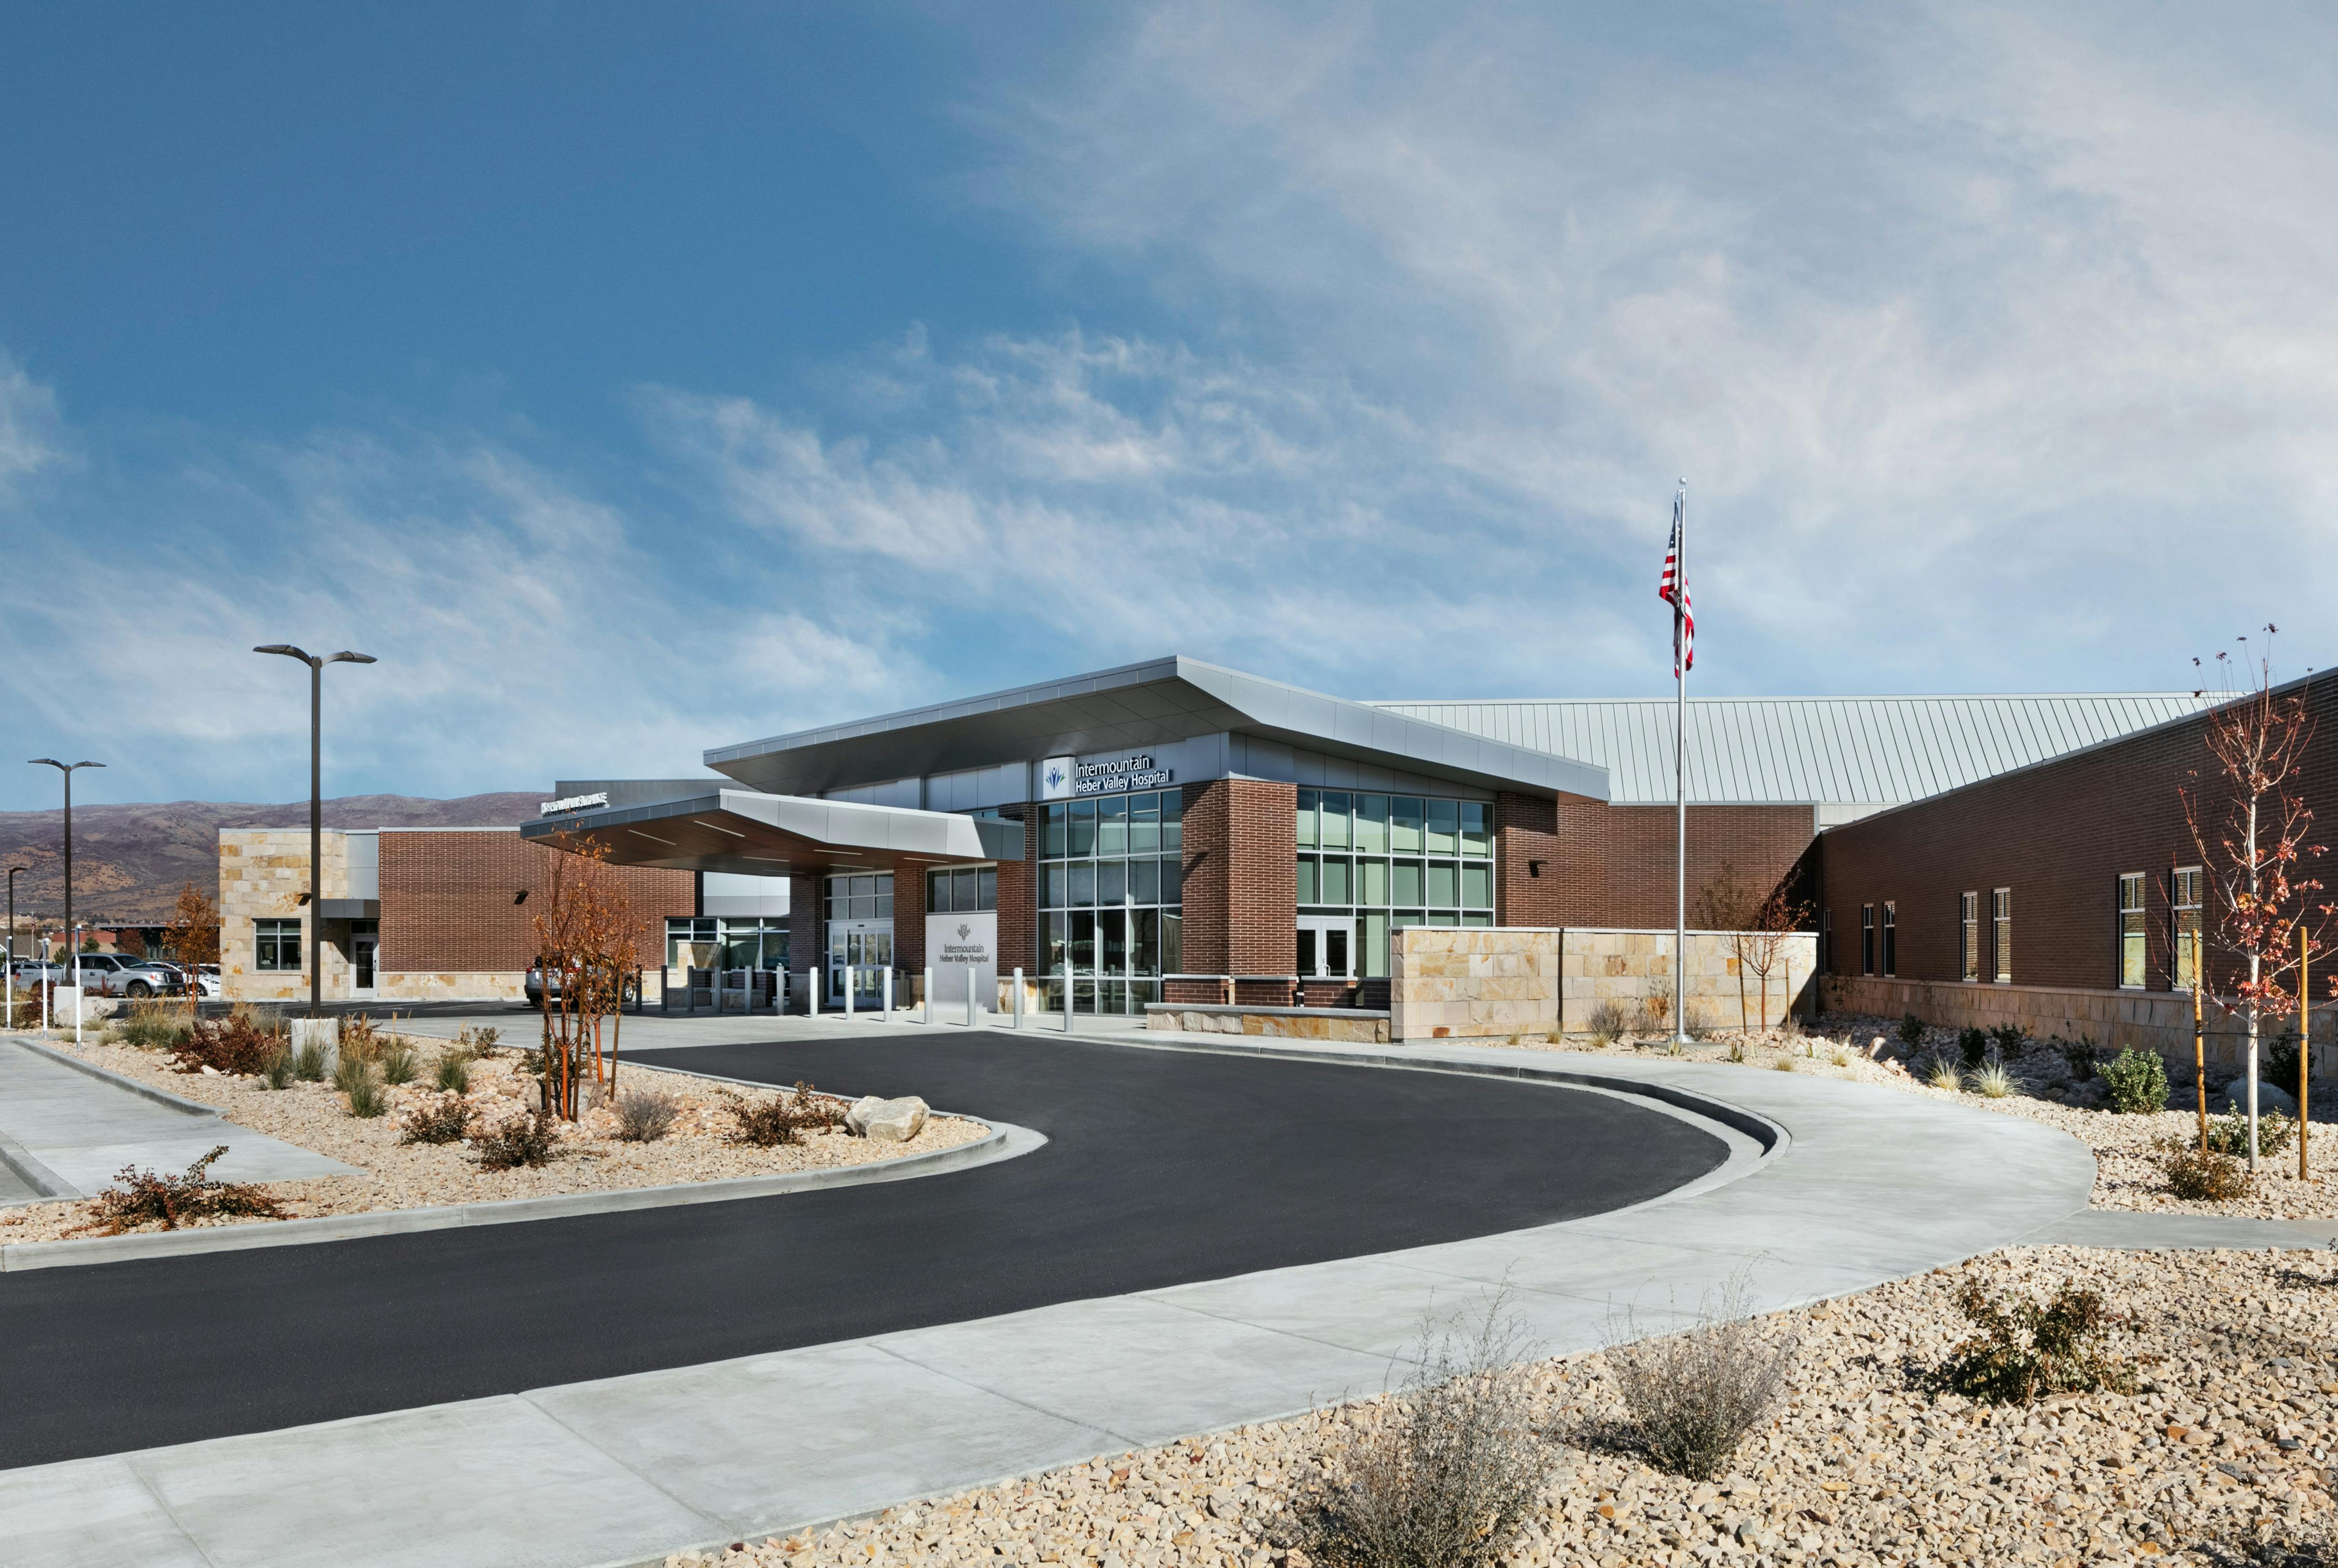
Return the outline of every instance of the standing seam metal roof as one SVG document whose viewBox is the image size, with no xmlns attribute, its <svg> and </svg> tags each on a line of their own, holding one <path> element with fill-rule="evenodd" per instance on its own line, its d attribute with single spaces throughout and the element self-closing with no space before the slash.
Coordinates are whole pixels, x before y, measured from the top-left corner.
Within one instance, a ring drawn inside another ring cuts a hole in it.
<svg viewBox="0 0 2338 1568">
<path fill-rule="evenodd" d="M 1690 800 L 1708 804 L 1893 804 L 1910 801 L 2197 712 L 2210 704 L 2189 691 L 2156 693 L 1692 699 L 1688 704 Z M 1667 698 L 1478 701 L 1384 701 L 1369 705 L 1607 769 L 1614 804 L 1669 804 L 1674 798 L 1675 702 Z"/>
</svg>

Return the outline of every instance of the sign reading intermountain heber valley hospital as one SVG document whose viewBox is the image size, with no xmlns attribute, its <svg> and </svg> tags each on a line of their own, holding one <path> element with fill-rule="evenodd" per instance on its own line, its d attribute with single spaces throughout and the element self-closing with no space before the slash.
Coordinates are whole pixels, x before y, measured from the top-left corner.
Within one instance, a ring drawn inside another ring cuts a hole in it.
<svg viewBox="0 0 2338 1568">
<path fill-rule="evenodd" d="M 964 1003 L 969 977 L 977 988 L 977 996 L 986 1008 L 997 1006 L 997 913 L 990 911 L 928 915 L 926 918 L 926 952 L 934 975 L 934 1001 Z"/>
<path fill-rule="evenodd" d="M 1174 782 L 1174 770 L 1157 766 L 1151 755 L 1139 753 L 1083 764 L 1071 756 L 1045 759 L 1040 767 L 1043 800 L 1156 789 Z"/>
</svg>

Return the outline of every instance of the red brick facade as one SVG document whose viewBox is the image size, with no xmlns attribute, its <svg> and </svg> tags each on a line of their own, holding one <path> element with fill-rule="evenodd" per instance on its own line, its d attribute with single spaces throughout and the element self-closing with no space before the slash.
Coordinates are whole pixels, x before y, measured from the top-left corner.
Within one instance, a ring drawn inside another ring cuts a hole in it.
<svg viewBox="0 0 2338 1568">
<path fill-rule="evenodd" d="M 1832 971 L 1859 974 L 1861 905 L 1895 903 L 1896 975 L 1907 978 L 1955 982 L 1961 975 L 1960 894 L 1978 893 L 1980 953 L 1989 953 L 1989 894 L 2010 889 L 2012 985 L 2113 989 L 2118 984 L 2117 877 L 2136 872 L 2146 875 L 2146 990 L 2170 989 L 2168 873 L 2204 862 L 2186 825 L 2179 789 L 2202 790 L 2213 843 L 2230 796 L 2204 744 L 2205 718 L 2196 718 L 1969 786 L 1827 831 L 1819 846 L 1823 904 L 1832 913 Z M 2323 732 L 2312 746 L 2298 792 L 2326 828 L 2338 814 L 2338 674 L 2315 678 L 2305 690 Z M 2218 988 L 2227 988 L 2230 977 L 2215 969 Z M 2326 866 L 2307 874 L 2333 880 Z"/>
<path fill-rule="evenodd" d="M 553 849 L 522 840 L 516 830 L 382 831 L 379 838 L 380 943 L 378 964 L 384 973 L 516 973 L 529 967 L 536 954 L 532 917 L 543 910 Z M 642 867 L 611 867 L 612 875 L 625 890 L 637 920 L 637 951 L 643 966 L 653 968 L 663 961 L 665 917 L 693 913 L 695 879 L 691 872 Z M 529 898 L 515 902 L 524 889 Z"/>
<path fill-rule="evenodd" d="M 1184 972 L 1191 974 L 1291 975 L 1296 961 L 1296 787 L 1292 784 L 1224 778 L 1183 788 Z M 1292 986 L 1286 982 L 1243 985 L 1238 1000 L 1288 1004 Z M 1171 1000 L 1217 1001 L 1223 998 L 1209 984 L 1170 985 Z"/>
<path fill-rule="evenodd" d="M 1564 924 L 1566 896 L 1571 875 L 1557 832 L 1557 805 L 1555 799 L 1505 792 L 1497 796 L 1493 814 L 1496 845 L 1496 925 L 1506 926 L 1548 927 Z"/>
<path fill-rule="evenodd" d="M 1563 799 L 1556 803 L 1558 883 L 1556 897 L 1536 895 L 1530 906 L 1550 917 L 1518 920 L 1497 906 L 1501 924 L 1667 929 L 1675 923 L 1675 810 L 1671 806 L 1616 806 Z M 1704 882 L 1726 864 L 1744 884 L 1763 892 L 1795 875 L 1815 835 L 1812 806 L 1691 805 L 1687 823 L 1688 895 L 1693 910 Z M 1498 875 L 1508 886 L 1514 873 L 1506 864 Z M 1523 879 L 1528 868 L 1519 865 L 1514 874 Z"/>
</svg>

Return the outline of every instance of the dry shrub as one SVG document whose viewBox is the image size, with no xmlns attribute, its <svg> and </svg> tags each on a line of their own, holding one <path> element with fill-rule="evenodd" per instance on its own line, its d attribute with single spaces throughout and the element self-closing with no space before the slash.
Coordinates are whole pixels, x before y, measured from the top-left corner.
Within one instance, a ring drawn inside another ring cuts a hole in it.
<svg viewBox="0 0 2338 1568">
<path fill-rule="evenodd" d="M 221 1144 L 193 1163 L 182 1175 L 165 1176 L 125 1165 L 115 1176 L 116 1186 L 95 1198 L 93 1219 L 66 1234 L 92 1231 L 115 1236 L 142 1224 L 159 1222 L 164 1230 L 175 1230 L 187 1221 L 216 1218 L 288 1218 L 279 1203 L 255 1185 L 211 1181 L 208 1168 L 229 1151 Z"/>
<path fill-rule="evenodd" d="M 144 1049 L 172 1049 L 182 1045 L 190 1034 L 189 1024 L 180 1005 L 158 1000 L 133 1002 L 126 1019 L 110 1033 L 120 1043 Z"/>
<path fill-rule="evenodd" d="M 2162 1169 L 2174 1196 L 2189 1200 L 2224 1202 L 2245 1196 L 2250 1185 L 2250 1176 L 2244 1163 L 2212 1144 L 2205 1153 L 2187 1142 L 2164 1138 L 2156 1146 L 2162 1158 Z"/>
<path fill-rule="evenodd" d="M 1615 999 L 1605 999 L 1595 1004 L 1586 1021 L 1587 1029 L 1594 1044 L 1603 1047 L 1632 1031 L 1639 1020 L 1635 1012 Z"/>
<path fill-rule="evenodd" d="M 792 1092 L 766 1100 L 750 1100 L 727 1088 L 720 1092 L 734 1124 L 726 1140 L 736 1145 L 771 1147 L 801 1142 L 803 1132 L 830 1130 L 844 1124 L 845 1108 L 832 1098 L 818 1095 L 810 1084 L 799 1080 Z"/>
<path fill-rule="evenodd" d="M 498 1048 L 499 1030 L 493 1026 L 466 1027 L 459 1030 L 454 1041 L 440 1047 L 441 1058 L 456 1058 L 467 1062 L 486 1059 Z"/>
<path fill-rule="evenodd" d="M 1365 1411 L 1361 1425 L 1325 1458 L 1325 1468 L 1302 1485 L 1295 1507 L 1307 1555 L 1336 1568 L 1488 1568 L 1502 1560 L 1538 1500 L 1552 1465 L 1551 1448 L 1531 1425 L 1532 1373 L 1520 1361 L 1522 1332 L 1498 1294 L 1477 1328 L 1464 1332 L 1457 1321 L 1423 1322 L 1416 1370 L 1404 1386 Z"/>
<path fill-rule="evenodd" d="M 272 1057 L 283 1048 L 283 1041 L 274 1033 L 265 1032 L 250 1018 L 233 1015 L 219 1024 L 194 1023 L 173 1056 L 172 1066 L 182 1073 L 198 1073 L 206 1065 L 223 1074 L 251 1075 L 262 1073 Z"/>
<path fill-rule="evenodd" d="M 1934 1378 L 1939 1387 L 1987 1404 L 2028 1404 L 2050 1395 L 2106 1389 L 2124 1393 L 2133 1388 L 2133 1370 L 2109 1353 L 2106 1341 L 2113 1331 L 2136 1331 L 2137 1318 L 2110 1309 L 2098 1293 L 2065 1285 L 2045 1307 L 2026 1298 L 2004 1304 L 1992 1300 L 1976 1279 L 1968 1279 L 1956 1298 L 1959 1309 L 1979 1331 L 1955 1348 Z"/>
<path fill-rule="evenodd" d="M 2208 1561 L 2218 1568 L 2338 1568 L 2338 1534 L 2328 1520 L 2290 1524 L 2269 1518 L 2258 1521 L 2252 1534 L 2202 1548 Z"/>
<path fill-rule="evenodd" d="M 377 1029 L 368 1015 L 360 1014 L 341 1019 L 339 1032 L 339 1054 L 341 1059 L 369 1062 L 378 1057 L 388 1044 L 388 1037 Z"/>
<path fill-rule="evenodd" d="M 521 1167 L 542 1167 L 556 1153 L 557 1130 L 555 1120 L 540 1111 L 530 1110 L 478 1134 L 474 1141 L 477 1162 L 484 1171 L 503 1171 Z"/>
<path fill-rule="evenodd" d="M 624 1142 L 649 1142 L 662 1139 L 670 1130 L 680 1110 L 680 1100 L 674 1095 L 655 1090 L 637 1089 L 622 1093 L 612 1107 L 617 1122 L 616 1136 Z"/>
<path fill-rule="evenodd" d="M 408 1109 L 400 1120 L 400 1142 L 441 1145 L 459 1141 L 468 1132 L 473 1114 L 472 1108 L 459 1093 L 448 1093 L 427 1097 Z"/>
<path fill-rule="evenodd" d="M 1742 1276 L 1730 1279 L 1702 1307 L 1696 1325 L 1684 1332 L 1643 1340 L 1628 1315 L 1619 1331 L 1612 1328 L 1606 1361 L 1629 1414 L 1629 1426 L 1610 1440 L 1637 1451 L 1656 1467 L 1694 1479 L 1708 1479 L 1720 1474 L 1746 1436 L 1763 1422 L 1782 1395 L 1801 1343 L 1789 1330 L 1765 1331 L 1751 1317 L 1746 1283 Z"/>
</svg>

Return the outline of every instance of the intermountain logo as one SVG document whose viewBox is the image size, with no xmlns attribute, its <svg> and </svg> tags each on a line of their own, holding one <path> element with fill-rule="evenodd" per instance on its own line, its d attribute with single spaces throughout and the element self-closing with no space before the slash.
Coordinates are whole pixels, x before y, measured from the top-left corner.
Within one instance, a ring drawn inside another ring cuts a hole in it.
<svg viewBox="0 0 2338 1568">
<path fill-rule="evenodd" d="M 1041 799 L 1069 799 L 1073 795 L 1076 777 L 1076 758 L 1066 756 L 1046 759 L 1040 764 Z"/>
<path fill-rule="evenodd" d="M 957 934 L 963 942 L 970 936 L 971 926 L 962 922 L 957 928 Z"/>
</svg>

